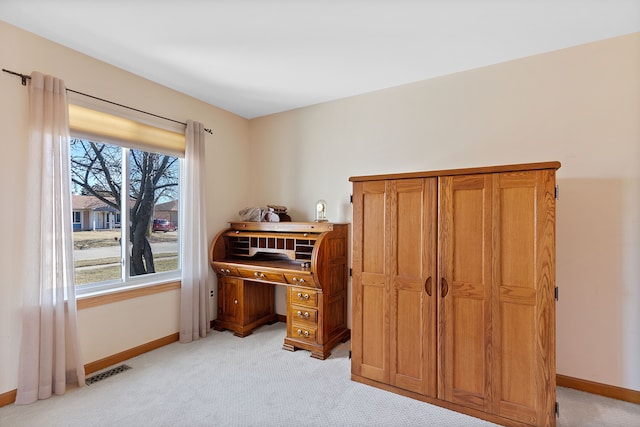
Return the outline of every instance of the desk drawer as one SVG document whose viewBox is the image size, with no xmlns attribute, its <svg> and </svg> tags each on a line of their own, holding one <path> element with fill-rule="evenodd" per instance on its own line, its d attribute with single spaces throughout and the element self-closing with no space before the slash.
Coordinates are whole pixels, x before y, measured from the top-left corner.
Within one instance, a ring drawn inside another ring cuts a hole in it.
<svg viewBox="0 0 640 427">
<path fill-rule="evenodd" d="M 317 293 L 313 290 L 305 288 L 291 287 L 289 290 L 289 304 L 294 305 L 300 305 L 308 307 L 317 307 Z"/>
<path fill-rule="evenodd" d="M 317 310 L 307 307 L 300 306 L 296 306 L 290 305 L 290 311 L 288 315 L 291 317 L 292 321 L 299 322 L 308 322 L 313 324 L 317 324 Z"/>
<path fill-rule="evenodd" d="M 315 287 L 315 283 L 312 275 L 308 273 L 298 274 L 285 273 L 286 282 L 292 285 L 302 286 Z"/>
<path fill-rule="evenodd" d="M 236 276 L 236 277 L 240 276 L 237 268 L 231 265 L 227 264 L 223 262 L 211 262 L 211 268 L 218 274 L 222 276 Z"/>
<path fill-rule="evenodd" d="M 239 275 L 237 268 L 224 263 L 217 262 L 213 262 L 212 265 L 213 270 L 218 274 L 222 276 L 234 276 L 238 277 Z"/>
<path fill-rule="evenodd" d="M 315 343 L 316 341 L 317 329 L 315 326 L 307 325 L 300 323 L 295 323 L 291 322 L 291 329 L 289 332 L 289 338 L 307 341 Z"/>
<path fill-rule="evenodd" d="M 282 273 L 273 272 L 269 271 L 261 271 L 257 269 L 250 269 L 238 268 L 241 277 L 252 280 L 260 280 L 274 282 L 282 283 L 286 283 L 284 276 Z"/>
</svg>

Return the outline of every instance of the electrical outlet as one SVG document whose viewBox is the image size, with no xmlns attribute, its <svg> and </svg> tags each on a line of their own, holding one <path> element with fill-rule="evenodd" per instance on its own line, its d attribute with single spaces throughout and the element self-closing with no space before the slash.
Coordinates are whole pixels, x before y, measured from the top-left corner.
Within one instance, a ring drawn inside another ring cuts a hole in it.
<svg viewBox="0 0 640 427">
<path fill-rule="evenodd" d="M 210 297 L 213 298 L 214 296 L 214 290 L 210 290 Z"/>
</svg>

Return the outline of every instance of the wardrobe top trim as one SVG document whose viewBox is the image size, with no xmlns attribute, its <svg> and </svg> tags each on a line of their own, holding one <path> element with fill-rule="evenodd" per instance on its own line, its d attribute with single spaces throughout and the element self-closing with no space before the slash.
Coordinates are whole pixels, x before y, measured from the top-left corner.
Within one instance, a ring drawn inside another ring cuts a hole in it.
<svg viewBox="0 0 640 427">
<path fill-rule="evenodd" d="M 551 169 L 559 169 L 562 165 L 557 161 L 544 162 L 508 165 L 491 166 L 470 168 L 441 170 L 419 172 L 399 173 L 375 175 L 363 176 L 353 176 L 348 179 L 352 182 L 373 181 L 397 179 L 405 179 L 460 175 L 479 174 L 536 170 Z"/>
</svg>

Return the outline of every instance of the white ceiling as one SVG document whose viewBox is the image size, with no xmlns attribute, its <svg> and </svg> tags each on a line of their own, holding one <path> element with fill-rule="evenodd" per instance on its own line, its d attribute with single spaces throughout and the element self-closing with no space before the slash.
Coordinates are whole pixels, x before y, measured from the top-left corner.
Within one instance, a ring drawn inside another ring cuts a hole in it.
<svg viewBox="0 0 640 427">
<path fill-rule="evenodd" d="M 354 95 L 630 33 L 640 31 L 640 0 L 247 0 L 0 0 L 0 19 L 14 25 L 126 70 L 247 118 L 251 118 Z M 11 69 L 13 65 L 2 63 L 1 67 Z"/>
</svg>

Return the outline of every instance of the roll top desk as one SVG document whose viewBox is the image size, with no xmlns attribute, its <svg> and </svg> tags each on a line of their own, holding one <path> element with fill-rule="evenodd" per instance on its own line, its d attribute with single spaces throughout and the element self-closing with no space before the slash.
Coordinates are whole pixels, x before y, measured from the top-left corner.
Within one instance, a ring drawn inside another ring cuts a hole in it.
<svg viewBox="0 0 640 427">
<path fill-rule="evenodd" d="M 286 328 L 283 349 L 291 351 L 298 349 L 309 350 L 313 358 L 326 359 L 335 344 L 349 340 L 350 332 L 347 326 L 348 224 L 305 222 L 231 222 L 229 228 L 220 232 L 211 243 L 209 255 L 210 263 L 218 278 L 217 318 L 213 322 L 214 330 L 232 330 L 235 335 L 242 337 L 249 335 L 259 326 L 276 322 L 278 318 L 274 308 L 274 285 L 287 286 L 286 297 L 287 301 Z"/>
</svg>

